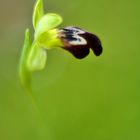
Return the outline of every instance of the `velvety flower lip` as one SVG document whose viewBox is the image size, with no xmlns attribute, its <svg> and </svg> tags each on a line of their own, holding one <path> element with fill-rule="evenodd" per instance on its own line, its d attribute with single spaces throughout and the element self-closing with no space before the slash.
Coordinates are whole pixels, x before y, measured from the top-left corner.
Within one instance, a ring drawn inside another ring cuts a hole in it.
<svg viewBox="0 0 140 140">
<path fill-rule="evenodd" d="M 70 26 L 65 28 L 59 29 L 59 36 L 58 36 L 61 40 L 63 42 L 63 46 L 62 48 L 68 51 L 73 54 L 76 58 L 80 59 L 84 58 L 89 54 L 89 50 L 92 49 L 92 50 L 96 56 L 97 56 L 101 55 L 102 51 L 103 51 L 100 39 L 95 35 L 84 30 L 78 27 Z"/>
<path fill-rule="evenodd" d="M 86 33 L 81 35 L 81 36 L 87 40 L 88 46 L 90 48 L 91 48 L 96 56 L 100 56 L 102 54 L 103 50 L 101 42 L 99 38 L 95 35 L 91 33 L 87 32 Z"/>
</svg>

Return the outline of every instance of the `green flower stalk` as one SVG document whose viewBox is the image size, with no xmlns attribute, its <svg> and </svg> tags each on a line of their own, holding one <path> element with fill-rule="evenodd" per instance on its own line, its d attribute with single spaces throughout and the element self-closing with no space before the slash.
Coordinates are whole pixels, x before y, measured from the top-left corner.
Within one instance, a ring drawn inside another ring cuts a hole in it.
<svg viewBox="0 0 140 140">
<path fill-rule="evenodd" d="M 73 54 L 76 58 L 81 59 L 85 57 L 89 54 L 90 49 L 93 51 L 96 56 L 99 56 L 102 52 L 102 47 L 100 39 L 95 35 L 86 31 L 83 30 L 77 27 L 71 26 L 64 28 L 57 28 L 62 22 L 63 20 L 61 16 L 57 14 L 53 13 L 50 13 L 44 14 L 43 4 L 43 0 L 37 0 L 37 1 L 34 8 L 33 15 L 33 26 L 35 31 L 34 34 L 34 39 L 32 42 L 30 38 L 30 33 L 28 29 L 26 30 L 25 35 L 25 39 L 23 47 L 23 49 L 20 61 L 19 72 L 20 79 L 23 86 L 27 88 L 30 88 L 31 75 L 32 72 L 41 70 L 45 68 L 47 59 L 47 50 L 49 50 L 55 48 L 61 48 L 66 50 Z"/>
</svg>

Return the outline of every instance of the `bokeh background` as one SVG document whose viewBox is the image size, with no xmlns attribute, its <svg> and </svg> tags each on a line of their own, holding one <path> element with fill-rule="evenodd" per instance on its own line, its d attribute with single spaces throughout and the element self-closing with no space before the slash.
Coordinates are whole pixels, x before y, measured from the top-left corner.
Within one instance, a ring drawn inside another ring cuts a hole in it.
<svg viewBox="0 0 140 140">
<path fill-rule="evenodd" d="M 103 56 L 96 58 L 91 51 L 90 55 L 81 61 L 76 59 L 70 54 L 62 50 L 52 50 L 48 52 L 48 60 L 46 69 L 42 72 L 38 72 L 33 75 L 33 84 L 35 103 L 32 100 L 27 92 L 23 90 L 19 82 L 18 75 L 18 64 L 24 38 L 24 31 L 29 26 L 33 34 L 32 22 L 31 21 L 33 7 L 35 0 L 0 0 L 0 139 L 3 140 L 140 140 L 140 5 L 140 0 L 75 0 L 44 0 L 44 4 L 46 12 L 55 12 L 60 14 L 63 16 L 64 20 L 63 26 L 75 25 L 88 30 L 96 34 L 101 38 L 104 49 Z"/>
</svg>

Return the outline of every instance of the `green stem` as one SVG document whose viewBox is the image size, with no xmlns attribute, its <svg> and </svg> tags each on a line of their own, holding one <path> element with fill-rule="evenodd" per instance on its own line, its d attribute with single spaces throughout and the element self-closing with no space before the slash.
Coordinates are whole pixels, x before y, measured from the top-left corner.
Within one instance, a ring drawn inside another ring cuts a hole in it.
<svg viewBox="0 0 140 140">
<path fill-rule="evenodd" d="M 34 95 L 33 96 L 33 91 L 32 90 L 28 90 L 27 94 L 30 99 L 32 103 L 33 107 L 37 113 L 40 120 L 41 128 L 42 126 L 41 133 L 42 134 L 44 134 L 40 136 L 42 136 L 42 140 L 46 140 L 47 135 L 46 137 L 46 130 L 45 132 L 46 129 L 45 120 L 38 106 L 37 107 L 37 102 Z M 27 90 L 26 89 L 26 91 L 27 91 Z"/>
</svg>

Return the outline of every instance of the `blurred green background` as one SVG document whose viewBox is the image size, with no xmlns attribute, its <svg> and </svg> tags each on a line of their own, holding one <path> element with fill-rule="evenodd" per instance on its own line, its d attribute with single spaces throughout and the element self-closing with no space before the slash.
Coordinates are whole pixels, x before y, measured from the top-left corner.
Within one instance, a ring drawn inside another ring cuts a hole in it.
<svg viewBox="0 0 140 140">
<path fill-rule="evenodd" d="M 33 75 L 34 96 L 36 101 L 36 106 L 32 101 L 29 95 L 21 87 L 19 81 L 17 72 L 19 59 L 24 38 L 24 31 L 29 26 L 33 32 L 31 20 L 33 7 L 35 0 L 0 0 L 0 139 L 3 140 L 140 140 L 140 54 L 140 0 L 119 0 L 115 1 L 111 0 L 44 0 L 44 3 L 46 12 L 55 12 L 60 14 L 63 16 L 64 20 L 63 26 L 75 25 L 97 34 L 101 38 L 104 49 L 103 56 L 96 58 L 91 51 L 90 55 L 81 61 L 76 59 L 70 54 L 60 50 L 52 50 L 48 52 L 48 60 L 46 69 Z"/>
</svg>

